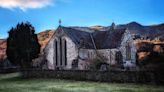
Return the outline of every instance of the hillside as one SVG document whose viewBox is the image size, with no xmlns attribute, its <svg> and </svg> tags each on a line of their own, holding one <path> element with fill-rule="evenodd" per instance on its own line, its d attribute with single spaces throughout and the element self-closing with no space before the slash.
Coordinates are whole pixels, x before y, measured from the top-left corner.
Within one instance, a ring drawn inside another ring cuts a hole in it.
<svg viewBox="0 0 164 92">
<path fill-rule="evenodd" d="M 50 39 L 52 35 L 53 35 L 55 31 L 53 30 L 48 30 L 38 33 L 38 38 L 39 42 L 41 45 L 41 50 L 43 50 Z"/>
<path fill-rule="evenodd" d="M 6 58 L 6 39 L 0 39 L 0 60 Z"/>
<path fill-rule="evenodd" d="M 53 30 L 48 30 L 38 33 L 38 38 L 39 42 L 41 45 L 41 50 L 43 50 L 43 49 L 46 45 L 51 37 L 55 31 Z M 6 57 L 6 46 L 7 48 L 6 44 L 7 46 L 6 41 L 7 43 L 6 39 L 0 39 L 0 60 L 3 59 L 7 58 Z"/>
<path fill-rule="evenodd" d="M 130 33 L 134 35 L 138 35 L 143 38 L 155 39 L 156 38 L 163 40 L 164 40 L 164 24 L 160 24 L 147 26 L 142 25 L 136 22 L 131 22 L 127 24 L 117 25 L 116 28 L 117 29 L 127 28 L 130 32 Z"/>
</svg>

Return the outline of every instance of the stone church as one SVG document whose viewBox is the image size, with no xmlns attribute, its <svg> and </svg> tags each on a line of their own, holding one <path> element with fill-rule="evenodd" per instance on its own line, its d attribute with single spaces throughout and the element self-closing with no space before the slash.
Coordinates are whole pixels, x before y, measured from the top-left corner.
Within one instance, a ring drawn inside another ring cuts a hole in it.
<svg viewBox="0 0 164 92">
<path fill-rule="evenodd" d="M 113 67 L 117 67 L 128 68 L 128 69 L 136 67 L 136 48 L 133 43 L 133 39 L 131 34 L 129 33 L 128 29 L 116 29 L 114 23 L 109 27 L 104 27 L 100 29 L 94 29 L 87 27 L 66 27 L 59 25 L 59 26 L 54 34 L 48 43 L 44 50 L 44 54 L 46 59 L 46 62 L 48 69 L 54 70 L 58 69 L 59 70 L 70 70 L 74 69 L 79 70 L 89 70 L 90 68 L 89 69 L 90 64 L 93 64 L 93 61 L 97 58 L 103 58 L 103 60 L 102 67 L 104 64 Z"/>
</svg>

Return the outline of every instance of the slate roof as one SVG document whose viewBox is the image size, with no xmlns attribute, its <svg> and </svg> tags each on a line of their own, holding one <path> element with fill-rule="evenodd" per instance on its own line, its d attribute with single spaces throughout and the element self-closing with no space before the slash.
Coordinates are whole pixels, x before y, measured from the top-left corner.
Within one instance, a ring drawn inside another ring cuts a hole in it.
<svg viewBox="0 0 164 92">
<path fill-rule="evenodd" d="M 126 31 L 124 30 L 120 29 L 122 30 L 116 29 L 118 30 L 114 29 L 116 30 L 106 31 L 97 31 L 93 33 L 93 37 L 95 41 L 96 47 L 99 49 L 107 49 L 116 48 L 120 46 L 124 32 Z"/>
<path fill-rule="evenodd" d="M 110 49 L 119 47 L 121 43 L 123 34 L 124 34 L 125 30 L 126 29 L 118 29 L 102 31 L 96 30 L 93 32 L 91 32 L 83 31 L 82 27 L 81 30 L 79 27 L 79 29 L 71 27 L 63 27 L 62 25 L 62 30 L 66 33 L 77 46 L 82 48 L 89 49 L 94 49 L 94 45 L 92 41 L 91 36 L 91 34 L 93 38 L 97 49 Z M 108 27 L 107 29 L 109 29 Z M 91 31 L 93 31 L 92 29 Z M 89 28 L 88 29 L 89 31 Z"/>
<path fill-rule="evenodd" d="M 84 42 L 83 47 L 87 48 L 90 49 L 88 48 L 93 48 L 93 46 L 92 41 L 90 37 L 90 33 L 88 32 L 78 30 L 68 27 L 62 27 L 62 29 L 71 39 L 78 47 L 81 47 L 81 43 L 82 45 L 81 41 L 83 41 Z"/>
</svg>

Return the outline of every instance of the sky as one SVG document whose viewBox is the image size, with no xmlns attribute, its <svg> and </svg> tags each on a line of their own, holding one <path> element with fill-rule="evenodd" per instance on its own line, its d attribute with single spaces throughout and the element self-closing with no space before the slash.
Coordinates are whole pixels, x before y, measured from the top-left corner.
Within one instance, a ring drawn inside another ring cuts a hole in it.
<svg viewBox="0 0 164 92">
<path fill-rule="evenodd" d="M 147 25 L 164 23 L 164 0 L 0 0 L 0 38 L 7 38 L 8 36 L 8 31 L 12 28 L 10 27 L 15 27 L 17 23 L 22 22 L 24 22 L 28 21 L 29 22 L 35 27 L 36 33 L 43 31 L 47 29 L 55 29 L 58 27 L 59 23 L 58 22 L 60 18 L 62 22 L 61 24 L 64 26 L 91 26 L 96 25 L 109 26 L 113 21 L 117 24 L 124 24 L 128 23 L 132 21 L 135 21 L 144 25 Z"/>
</svg>

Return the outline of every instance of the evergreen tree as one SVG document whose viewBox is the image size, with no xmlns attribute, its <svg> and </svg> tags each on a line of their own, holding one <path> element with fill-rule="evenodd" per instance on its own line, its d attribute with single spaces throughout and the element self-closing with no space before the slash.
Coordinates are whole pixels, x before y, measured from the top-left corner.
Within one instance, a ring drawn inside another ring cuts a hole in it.
<svg viewBox="0 0 164 92">
<path fill-rule="evenodd" d="M 6 51 L 8 59 L 12 62 L 10 63 L 12 63 L 16 65 L 20 65 L 22 67 L 20 68 L 26 69 L 31 67 L 31 65 L 32 59 L 37 58 L 39 53 L 40 53 L 40 47 L 41 47 L 39 43 L 38 44 L 38 39 L 36 33 L 35 35 L 35 30 L 33 26 L 28 22 L 27 23 L 23 23 L 19 24 L 19 22 L 15 28 L 10 28 L 12 29 L 8 32 L 9 34 L 9 36 L 7 40 L 7 49 Z"/>
</svg>

